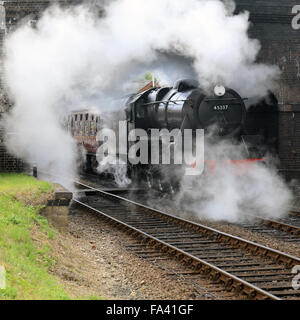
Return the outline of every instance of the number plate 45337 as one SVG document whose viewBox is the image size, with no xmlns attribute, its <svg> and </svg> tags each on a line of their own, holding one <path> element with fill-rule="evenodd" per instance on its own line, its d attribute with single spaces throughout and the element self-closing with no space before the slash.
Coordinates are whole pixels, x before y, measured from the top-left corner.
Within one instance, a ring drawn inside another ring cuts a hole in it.
<svg viewBox="0 0 300 320">
<path fill-rule="evenodd" d="M 229 106 L 227 105 L 217 105 L 213 107 L 213 110 L 218 111 L 224 111 L 228 110 Z"/>
</svg>

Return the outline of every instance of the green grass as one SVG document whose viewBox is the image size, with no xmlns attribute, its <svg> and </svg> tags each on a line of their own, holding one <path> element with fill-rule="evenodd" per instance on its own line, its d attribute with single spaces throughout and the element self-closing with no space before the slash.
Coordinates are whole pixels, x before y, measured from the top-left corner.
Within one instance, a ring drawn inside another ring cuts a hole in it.
<svg viewBox="0 0 300 320">
<path fill-rule="evenodd" d="M 6 271 L 6 281 L 7 285 L 6 289 L 0 289 L 0 300 L 12 299 L 39 300 L 66 300 L 71 298 L 64 290 L 50 270 L 57 262 L 51 251 L 51 242 L 55 237 L 55 230 L 48 223 L 47 219 L 39 214 L 40 210 L 44 207 L 45 202 L 54 189 L 50 183 L 38 180 L 25 174 L 0 174 L 0 266 L 4 264 Z M 35 230 L 47 240 L 38 245 L 33 239 L 33 230 Z M 98 300 L 102 299 L 94 295 L 86 297 L 78 297 L 78 299 Z"/>
<path fill-rule="evenodd" d="M 69 299 L 69 297 L 58 283 L 54 276 L 49 273 L 49 268 L 55 264 L 55 260 L 51 255 L 51 248 L 47 245 L 38 248 L 32 237 L 32 232 L 33 227 L 38 226 L 41 232 L 45 233 L 49 239 L 54 238 L 54 232 L 50 227 L 46 219 L 38 214 L 41 207 L 39 206 L 26 205 L 21 201 L 17 199 L 20 195 L 23 201 L 26 195 L 32 198 L 39 197 L 52 191 L 51 184 L 34 179 L 23 174 L 0 174 L 0 265 L 4 265 L 6 269 L 6 274 L 7 288 L 0 290 L 0 299 Z"/>
<path fill-rule="evenodd" d="M 42 181 L 36 180 L 36 179 L 25 174 L 0 174 L 0 194 L 4 193 L 20 199 L 25 196 L 27 200 L 33 197 L 37 197 L 42 195 L 51 193 L 53 190 L 53 186 L 49 183 Z"/>
</svg>

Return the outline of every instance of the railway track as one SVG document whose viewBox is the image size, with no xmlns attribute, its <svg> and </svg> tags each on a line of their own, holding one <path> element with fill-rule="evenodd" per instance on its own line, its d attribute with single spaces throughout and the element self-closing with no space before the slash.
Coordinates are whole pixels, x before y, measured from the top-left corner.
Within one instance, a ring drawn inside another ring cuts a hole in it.
<svg viewBox="0 0 300 320">
<path fill-rule="evenodd" d="M 291 211 L 287 217 L 279 219 L 271 219 L 263 218 L 255 216 L 250 217 L 249 222 L 239 223 L 238 226 L 242 227 L 250 231 L 259 233 L 265 235 L 270 236 L 278 240 L 284 241 L 289 243 L 300 244 L 300 213 L 295 211 Z M 126 188 L 116 188 L 114 189 L 108 186 L 103 185 L 99 186 L 99 178 L 92 175 L 84 176 L 82 181 L 83 183 L 87 183 L 92 186 L 111 193 L 117 193 L 122 195 L 127 198 L 128 193 Z M 139 189 L 135 188 L 130 191 L 136 191 Z M 138 201 L 146 204 L 146 199 L 145 201 Z M 138 190 L 141 192 L 144 190 L 140 189 Z"/>
<path fill-rule="evenodd" d="M 293 277 L 292 268 L 300 263 L 300 259 L 273 249 L 219 231 L 148 207 L 110 193 L 105 192 L 77 181 L 76 185 L 81 189 L 81 197 L 73 200 L 77 204 L 100 215 L 105 219 L 137 238 L 148 248 L 144 254 L 156 260 L 165 256 L 173 257 L 190 267 L 194 276 L 205 274 L 213 281 L 221 284 L 229 291 L 233 290 L 241 296 L 253 299 L 300 299 L 300 290 L 294 290 L 292 286 Z"/>
<path fill-rule="evenodd" d="M 252 221 L 238 224 L 240 226 L 249 230 L 253 232 L 257 232 L 266 235 L 271 236 L 279 240 L 285 241 L 291 243 L 300 244 L 300 213 L 292 212 L 286 217 L 279 219 L 269 219 L 257 217 L 254 216 Z"/>
</svg>

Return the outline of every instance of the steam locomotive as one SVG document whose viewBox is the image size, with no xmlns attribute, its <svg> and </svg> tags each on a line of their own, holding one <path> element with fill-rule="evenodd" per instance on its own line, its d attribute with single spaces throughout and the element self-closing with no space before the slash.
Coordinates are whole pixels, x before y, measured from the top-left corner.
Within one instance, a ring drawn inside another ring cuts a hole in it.
<svg viewBox="0 0 300 320">
<path fill-rule="evenodd" d="M 235 91 L 220 85 L 216 86 L 211 94 L 207 94 L 199 85 L 198 81 L 187 79 L 176 81 L 173 87 L 160 87 L 151 83 L 140 91 L 129 96 L 125 104 L 125 113 L 128 133 L 133 129 L 143 129 L 148 135 L 148 139 L 151 143 L 151 129 L 178 129 L 182 132 L 186 129 L 191 129 L 193 133 L 198 129 L 203 129 L 209 139 L 227 140 L 244 146 L 243 156 L 238 159 L 232 159 L 232 163 L 243 162 L 263 162 L 265 153 L 271 145 L 276 146 L 276 134 L 266 126 L 274 109 L 266 107 L 269 103 L 261 102 L 259 108 L 256 104 L 246 111 L 245 100 Z M 96 141 L 97 132 L 102 128 L 101 116 L 92 114 L 88 110 L 72 113 L 68 118 L 68 124 L 69 130 L 78 143 L 84 147 L 87 152 L 86 157 L 86 169 L 95 171 L 97 166 L 96 153 L 100 143 Z M 171 189 L 173 191 L 180 187 L 178 176 L 182 175 L 183 167 L 173 164 L 166 166 L 159 164 L 148 164 L 150 163 L 133 165 L 128 162 L 128 175 L 134 180 L 145 180 L 150 187 L 157 186 L 161 190 Z M 205 174 L 216 165 L 217 159 L 205 159 Z M 136 141 L 127 140 L 127 151 Z M 151 149 L 149 144 L 148 157 L 151 158 Z"/>
<path fill-rule="evenodd" d="M 126 107 L 127 119 L 130 127 L 141 128 L 148 130 L 150 128 L 166 128 L 170 130 L 175 128 L 186 129 L 206 129 L 212 125 L 215 124 L 218 129 L 217 135 L 225 137 L 237 135 L 240 131 L 245 120 L 246 110 L 244 102 L 237 92 L 230 89 L 226 89 L 222 86 L 215 86 L 213 96 L 207 96 L 201 88 L 196 80 L 178 80 L 173 87 L 155 87 L 133 95 L 127 100 Z"/>
</svg>

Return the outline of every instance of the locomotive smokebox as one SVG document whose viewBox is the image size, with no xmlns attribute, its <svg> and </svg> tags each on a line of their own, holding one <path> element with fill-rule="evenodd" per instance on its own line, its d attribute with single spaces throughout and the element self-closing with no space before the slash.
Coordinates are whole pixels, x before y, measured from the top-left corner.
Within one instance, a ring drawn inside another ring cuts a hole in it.
<svg viewBox="0 0 300 320">
<path fill-rule="evenodd" d="M 212 96 L 206 96 L 201 99 L 200 100 L 197 105 L 197 110 L 196 117 L 201 127 L 202 128 L 206 129 L 213 126 L 217 134 L 223 136 L 231 136 L 239 133 L 242 128 L 244 124 L 246 114 L 246 110 L 244 102 L 242 98 L 235 91 L 230 89 L 225 89 L 223 86 L 223 89 L 218 88 L 218 95 Z"/>
</svg>

